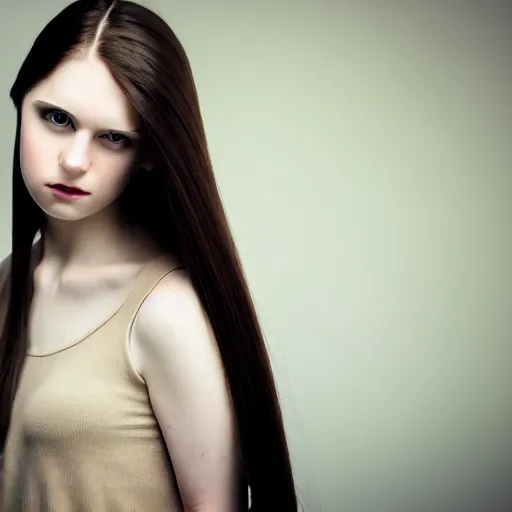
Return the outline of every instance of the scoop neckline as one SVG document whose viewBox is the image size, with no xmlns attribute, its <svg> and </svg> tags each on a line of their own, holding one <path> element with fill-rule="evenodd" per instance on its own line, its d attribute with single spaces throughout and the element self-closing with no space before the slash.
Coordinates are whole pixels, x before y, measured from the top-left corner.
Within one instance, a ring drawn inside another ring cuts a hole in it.
<svg viewBox="0 0 512 512">
<path fill-rule="evenodd" d="M 92 336 L 109 323 L 118 315 L 123 311 L 126 305 L 130 300 L 137 288 L 137 285 L 142 275 L 146 272 L 149 267 L 162 258 L 162 254 L 148 260 L 141 268 L 135 277 L 129 291 L 124 299 L 116 310 L 98 325 L 94 327 L 79 339 L 50 352 L 40 353 L 35 353 L 30 350 L 27 350 L 27 357 L 41 358 L 51 356 L 67 350 L 85 341 Z"/>
</svg>

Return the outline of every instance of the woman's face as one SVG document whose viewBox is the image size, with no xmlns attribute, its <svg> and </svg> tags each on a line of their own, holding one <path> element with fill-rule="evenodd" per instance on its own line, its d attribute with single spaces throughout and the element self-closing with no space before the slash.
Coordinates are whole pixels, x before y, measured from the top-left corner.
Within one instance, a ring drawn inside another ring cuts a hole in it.
<svg viewBox="0 0 512 512">
<path fill-rule="evenodd" d="M 98 213 L 112 205 L 123 191 L 137 165 L 139 118 L 103 62 L 94 57 L 65 61 L 47 78 L 27 93 L 22 104 L 21 137 L 20 157 L 22 176 L 30 194 L 43 211 L 51 218 L 66 220 L 80 220 Z"/>
</svg>

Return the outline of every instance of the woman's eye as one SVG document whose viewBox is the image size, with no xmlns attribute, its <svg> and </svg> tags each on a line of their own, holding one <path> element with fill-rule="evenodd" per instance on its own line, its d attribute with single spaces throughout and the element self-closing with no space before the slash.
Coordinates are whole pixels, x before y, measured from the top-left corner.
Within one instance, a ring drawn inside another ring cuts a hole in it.
<svg viewBox="0 0 512 512">
<path fill-rule="evenodd" d="M 108 140 L 113 143 L 117 145 L 125 142 L 127 138 L 122 135 L 117 133 L 109 133 L 107 136 Z"/>
<path fill-rule="evenodd" d="M 112 145 L 116 146 L 116 149 L 124 149 L 130 147 L 132 142 L 129 138 L 121 134 L 113 132 L 109 132 L 109 133 L 105 135 L 107 141 L 111 143 Z"/>
<path fill-rule="evenodd" d="M 56 111 L 48 111 L 44 113 L 44 117 L 53 124 L 60 127 L 65 127 L 71 124 L 71 121 L 68 115 L 62 112 Z"/>
<path fill-rule="evenodd" d="M 74 125 L 69 115 L 61 111 L 47 109 L 41 111 L 41 117 L 46 121 L 50 123 L 57 128 L 66 128 Z M 131 140 L 127 137 L 121 134 L 113 132 L 110 132 L 100 137 L 105 139 L 118 149 L 127 148 L 131 146 Z"/>
</svg>

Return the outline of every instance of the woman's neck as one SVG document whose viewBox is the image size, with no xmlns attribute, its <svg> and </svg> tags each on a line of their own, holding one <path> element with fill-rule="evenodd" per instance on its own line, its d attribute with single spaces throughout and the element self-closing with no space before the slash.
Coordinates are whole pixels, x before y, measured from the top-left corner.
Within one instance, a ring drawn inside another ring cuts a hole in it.
<svg viewBox="0 0 512 512">
<path fill-rule="evenodd" d="M 45 262 L 50 262 L 59 268 L 100 266 L 129 261 L 144 261 L 155 255 L 156 251 L 137 229 L 124 227 L 120 221 L 113 215 L 100 214 L 77 221 L 65 221 L 47 218 L 42 239 L 42 256 Z"/>
</svg>

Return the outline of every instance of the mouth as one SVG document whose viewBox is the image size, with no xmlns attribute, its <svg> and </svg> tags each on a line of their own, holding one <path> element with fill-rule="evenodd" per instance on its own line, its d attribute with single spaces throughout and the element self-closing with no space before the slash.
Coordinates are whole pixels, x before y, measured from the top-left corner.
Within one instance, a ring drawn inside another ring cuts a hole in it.
<svg viewBox="0 0 512 512">
<path fill-rule="evenodd" d="M 78 196 L 89 195 L 90 193 L 83 190 L 79 188 L 65 185 L 63 184 L 57 183 L 59 184 L 54 184 L 48 185 L 50 189 L 54 190 L 54 191 L 58 192 L 72 196 Z"/>
</svg>

